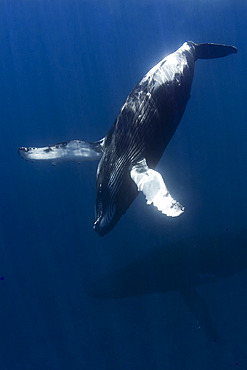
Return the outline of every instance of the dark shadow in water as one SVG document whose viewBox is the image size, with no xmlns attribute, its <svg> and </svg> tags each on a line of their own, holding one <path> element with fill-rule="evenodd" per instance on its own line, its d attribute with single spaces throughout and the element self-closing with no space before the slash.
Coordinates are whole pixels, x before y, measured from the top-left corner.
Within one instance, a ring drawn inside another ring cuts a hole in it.
<svg viewBox="0 0 247 370">
<path fill-rule="evenodd" d="M 93 284 L 88 292 L 91 297 L 103 299 L 111 298 L 111 299 L 128 297 L 159 292 L 176 291 L 180 292 L 184 300 L 197 319 L 199 325 L 206 333 L 211 338 L 216 341 L 218 337 L 214 327 L 208 307 L 206 303 L 196 290 L 196 286 L 210 282 L 233 275 L 247 268 L 247 231 L 243 231 L 239 233 L 234 233 L 227 231 L 221 234 L 212 236 L 197 236 L 185 239 L 179 242 L 174 243 L 155 250 L 144 257 L 112 273 Z"/>
</svg>

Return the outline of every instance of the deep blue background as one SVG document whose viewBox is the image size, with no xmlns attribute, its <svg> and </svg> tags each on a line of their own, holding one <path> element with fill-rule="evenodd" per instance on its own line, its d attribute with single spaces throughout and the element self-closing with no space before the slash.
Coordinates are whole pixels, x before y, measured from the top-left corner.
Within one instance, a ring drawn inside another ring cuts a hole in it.
<svg viewBox="0 0 247 370">
<path fill-rule="evenodd" d="M 88 297 L 88 286 L 94 281 L 168 243 L 199 234 L 209 235 L 215 233 L 246 228 L 247 180 L 246 129 L 246 64 L 247 60 L 246 35 L 247 2 L 239 0 L 190 1 L 180 0 L 80 0 L 24 0 L 20 1 L 2 0 L 0 4 L 0 145 L 1 170 L 0 185 L 0 363 L 0 370 L 87 369 L 173 369 L 247 369 L 247 324 L 246 271 L 212 284 L 197 287 L 210 308 L 213 322 L 222 341 L 216 343 L 202 331 L 178 292 L 152 294 L 131 298 L 102 300 Z M 191 96 L 184 118 L 158 166 L 174 196 L 185 206 L 185 214 L 177 219 L 169 219 L 146 205 L 143 197 L 139 196 L 111 233 L 102 239 L 93 231 L 95 192 L 96 163 L 52 165 L 23 162 L 17 155 L 18 146 L 41 146 L 71 139 L 97 140 L 105 135 L 129 92 L 150 68 L 165 56 L 179 47 L 186 40 L 232 44 L 238 47 L 239 53 L 222 59 L 197 62 Z"/>
</svg>

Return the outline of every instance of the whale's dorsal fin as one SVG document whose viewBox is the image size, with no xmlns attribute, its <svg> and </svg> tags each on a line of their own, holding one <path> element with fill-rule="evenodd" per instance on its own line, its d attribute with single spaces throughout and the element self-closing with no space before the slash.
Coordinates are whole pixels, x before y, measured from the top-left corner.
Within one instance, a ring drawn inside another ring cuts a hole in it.
<svg viewBox="0 0 247 370">
<path fill-rule="evenodd" d="M 56 164 L 58 162 L 63 162 L 70 161 L 79 163 L 85 161 L 99 160 L 103 154 L 104 148 L 104 139 L 96 142 L 87 142 L 79 140 L 72 140 L 44 147 L 38 148 L 32 147 L 28 148 L 22 147 L 18 149 L 18 153 L 23 159 L 33 161 L 49 161 L 53 164 Z"/>
<path fill-rule="evenodd" d="M 162 177 L 158 172 L 153 170 L 148 167 L 145 159 L 142 160 L 133 165 L 131 169 L 130 174 L 132 179 L 136 184 L 139 192 L 140 191 L 146 196 L 147 204 L 153 204 L 160 211 L 168 216 L 175 217 L 181 215 L 184 211 L 184 207 L 180 203 L 173 199 L 168 190 Z"/>
</svg>

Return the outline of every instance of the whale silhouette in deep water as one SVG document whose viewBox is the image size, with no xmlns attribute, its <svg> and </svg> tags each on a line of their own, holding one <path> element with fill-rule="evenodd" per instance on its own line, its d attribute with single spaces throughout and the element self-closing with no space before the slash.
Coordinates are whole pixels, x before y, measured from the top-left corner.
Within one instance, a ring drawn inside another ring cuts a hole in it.
<svg viewBox="0 0 247 370">
<path fill-rule="evenodd" d="M 196 287 L 200 285 L 216 281 L 233 275 L 247 268 L 247 230 L 237 233 L 227 231 L 221 234 L 210 236 L 196 236 L 163 246 L 153 251 L 142 258 L 92 283 L 88 291 L 90 297 L 101 299 L 111 299 L 132 297 L 146 294 L 159 293 L 165 293 L 171 291 L 176 291 L 180 292 L 184 300 L 195 316 L 201 328 L 213 339 L 217 338 L 217 334 L 213 324 L 209 310 L 206 303 L 199 294 Z"/>
<path fill-rule="evenodd" d="M 232 46 L 213 44 L 196 44 L 192 42 L 185 42 L 179 49 L 162 60 L 148 72 L 132 91 L 127 98 L 110 130 L 103 139 L 93 143 L 77 140 L 73 140 L 41 148 L 21 147 L 18 151 L 22 158 L 33 161 L 40 160 L 48 160 L 54 164 L 60 161 L 74 161 L 79 162 L 87 160 L 100 160 L 97 171 L 96 216 L 94 229 L 102 236 L 109 232 L 116 225 L 120 218 L 124 214 L 140 191 L 145 195 L 148 204 L 153 204 L 160 211 L 168 216 L 175 217 L 183 213 L 184 209 L 179 202 L 175 201 L 170 194 L 161 175 L 154 170 L 168 144 L 176 130 L 185 110 L 190 94 L 194 71 L 194 64 L 197 59 L 207 59 L 223 57 L 237 52 L 236 48 Z"/>
</svg>

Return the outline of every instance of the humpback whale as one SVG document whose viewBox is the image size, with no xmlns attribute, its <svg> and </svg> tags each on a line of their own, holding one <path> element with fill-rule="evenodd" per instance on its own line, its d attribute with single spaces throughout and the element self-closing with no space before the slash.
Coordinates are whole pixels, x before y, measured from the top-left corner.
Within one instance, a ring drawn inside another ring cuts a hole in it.
<svg viewBox="0 0 247 370">
<path fill-rule="evenodd" d="M 102 299 L 121 299 L 134 297 L 156 293 L 161 294 L 172 292 L 178 292 L 196 319 L 199 325 L 208 336 L 212 339 L 217 339 L 217 335 L 207 302 L 203 298 L 200 294 L 200 286 L 207 284 L 212 284 L 239 273 L 247 269 L 247 230 L 239 231 L 225 231 L 220 233 L 208 235 L 195 235 L 172 243 L 157 245 L 150 252 L 135 260 L 123 267 L 108 272 L 104 276 L 92 279 L 88 286 L 88 295 L 93 298 Z"/>
<path fill-rule="evenodd" d="M 54 164 L 60 161 L 74 161 L 79 162 L 89 160 L 99 160 L 97 172 L 95 219 L 94 226 L 95 231 L 102 236 L 109 232 L 116 224 L 132 203 L 139 192 L 144 194 L 148 204 L 152 204 L 160 211 L 168 216 L 175 217 L 181 215 L 184 211 L 184 207 L 172 197 L 167 188 L 161 174 L 154 170 L 168 144 L 175 132 L 184 112 L 189 99 L 194 71 L 194 64 L 197 59 L 207 59 L 223 57 L 237 52 L 236 47 L 218 44 L 198 44 L 191 41 L 184 43 L 178 50 L 167 56 L 151 69 L 134 88 L 128 96 L 108 133 L 103 139 L 95 142 L 87 142 L 79 140 L 72 140 L 40 148 L 30 147 L 19 147 L 18 152 L 23 159 L 34 161 L 50 161 Z"/>
</svg>

